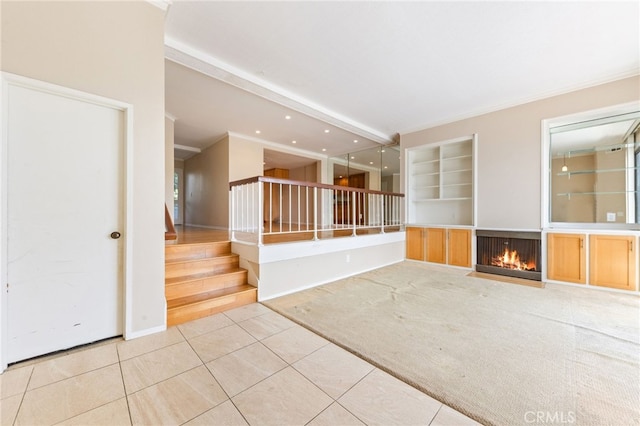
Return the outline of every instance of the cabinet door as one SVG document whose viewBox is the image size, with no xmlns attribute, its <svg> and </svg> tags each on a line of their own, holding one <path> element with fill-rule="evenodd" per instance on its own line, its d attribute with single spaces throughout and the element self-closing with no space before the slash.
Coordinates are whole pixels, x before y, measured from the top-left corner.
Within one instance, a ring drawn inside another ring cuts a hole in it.
<svg viewBox="0 0 640 426">
<path fill-rule="evenodd" d="M 451 265 L 466 267 L 471 267 L 471 230 L 467 229 L 448 229 L 448 263 Z"/>
<path fill-rule="evenodd" d="M 417 227 L 406 227 L 406 259 L 418 260 L 422 261 L 425 260 L 424 253 L 424 249 L 423 228 Z"/>
<path fill-rule="evenodd" d="M 426 259 L 428 262 L 441 263 L 446 263 L 446 228 L 426 228 Z"/>
<path fill-rule="evenodd" d="M 549 233 L 547 239 L 547 257 L 547 275 L 549 279 L 583 284 L 586 284 L 586 257 L 584 245 L 585 239 L 585 235 L 579 234 L 567 234 Z"/>
<path fill-rule="evenodd" d="M 626 290 L 635 290 L 636 285 L 635 281 L 636 269 L 635 237 L 627 236 L 595 235 L 590 235 L 590 284 Z"/>
</svg>

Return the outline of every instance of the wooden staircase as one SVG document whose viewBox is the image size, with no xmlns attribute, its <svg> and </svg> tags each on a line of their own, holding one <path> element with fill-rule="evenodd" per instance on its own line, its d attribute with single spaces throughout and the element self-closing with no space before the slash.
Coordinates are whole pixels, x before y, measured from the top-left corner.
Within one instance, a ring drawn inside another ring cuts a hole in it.
<svg viewBox="0 0 640 426">
<path fill-rule="evenodd" d="M 231 253 L 231 245 L 230 241 L 217 242 L 165 245 L 165 295 L 167 302 L 167 326 L 177 325 L 188 321 L 200 318 L 257 301 L 257 288 L 247 283 L 247 270 L 239 268 L 239 255 Z"/>
</svg>

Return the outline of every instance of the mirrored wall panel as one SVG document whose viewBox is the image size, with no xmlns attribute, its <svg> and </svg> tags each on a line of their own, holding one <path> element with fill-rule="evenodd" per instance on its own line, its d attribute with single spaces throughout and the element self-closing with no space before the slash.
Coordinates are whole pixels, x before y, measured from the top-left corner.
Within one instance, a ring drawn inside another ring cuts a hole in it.
<svg viewBox="0 0 640 426">
<path fill-rule="evenodd" d="M 549 208 L 550 222 L 559 223 L 630 224 L 640 224 L 640 129 L 640 110 L 611 116 L 592 117 L 550 128 L 549 165 Z"/>
<path fill-rule="evenodd" d="M 400 193 L 400 181 L 399 177 L 400 167 L 400 151 L 398 146 L 380 146 L 354 152 L 331 158 L 329 162 L 329 175 L 334 177 L 332 182 L 336 185 L 354 187 L 396 193 Z"/>
</svg>

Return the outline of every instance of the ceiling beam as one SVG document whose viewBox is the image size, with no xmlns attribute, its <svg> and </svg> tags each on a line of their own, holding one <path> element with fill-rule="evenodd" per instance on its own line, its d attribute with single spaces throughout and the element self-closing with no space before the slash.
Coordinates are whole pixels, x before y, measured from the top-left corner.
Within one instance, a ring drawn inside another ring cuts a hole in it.
<svg viewBox="0 0 640 426">
<path fill-rule="evenodd" d="M 167 59 L 192 69 L 210 77 L 214 78 L 276 103 L 326 123 L 382 144 L 390 144 L 393 140 L 393 135 L 388 135 L 310 101 L 273 84 L 252 75 L 178 41 L 165 37 L 165 55 Z"/>
</svg>

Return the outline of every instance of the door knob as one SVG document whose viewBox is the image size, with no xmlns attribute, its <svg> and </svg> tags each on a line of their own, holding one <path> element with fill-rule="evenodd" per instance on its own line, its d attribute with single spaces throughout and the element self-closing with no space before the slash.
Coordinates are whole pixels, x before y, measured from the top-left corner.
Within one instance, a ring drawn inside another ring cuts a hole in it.
<svg viewBox="0 0 640 426">
<path fill-rule="evenodd" d="M 111 233 L 110 236 L 113 239 L 119 239 L 121 235 L 122 234 L 116 231 L 115 231 Z"/>
</svg>

